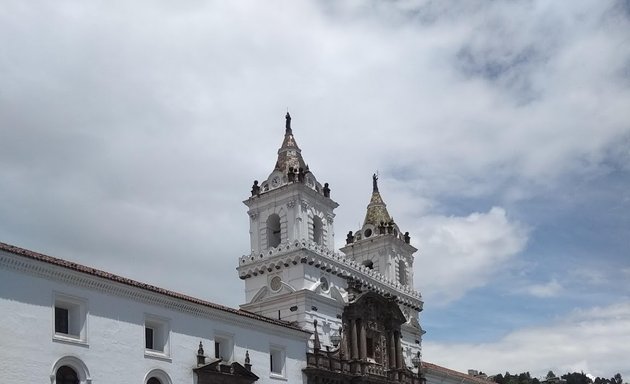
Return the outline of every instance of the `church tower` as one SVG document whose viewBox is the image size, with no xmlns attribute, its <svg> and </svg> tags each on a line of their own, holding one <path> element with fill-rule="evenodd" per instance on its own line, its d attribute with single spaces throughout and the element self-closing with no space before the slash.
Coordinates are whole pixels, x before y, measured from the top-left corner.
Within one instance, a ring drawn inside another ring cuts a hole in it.
<svg viewBox="0 0 630 384">
<path fill-rule="evenodd" d="M 399 292 L 410 291 L 414 293 L 413 254 L 418 250 L 411 245 L 409 232 L 402 232 L 389 213 L 386 205 L 378 189 L 378 177 L 375 173 L 372 178 L 372 193 L 362 227 L 355 232 L 350 231 L 347 236 L 345 246 L 340 249 L 348 259 L 353 260 L 368 269 L 382 275 L 395 286 Z M 422 303 L 418 306 L 404 302 L 399 304 L 400 310 L 404 314 L 406 321 L 401 327 L 403 348 L 406 352 L 408 357 L 420 348 L 423 331 L 418 321 L 419 313 L 422 309 Z"/>
<path fill-rule="evenodd" d="M 341 254 L 334 251 L 334 210 L 338 205 L 331 197 L 331 190 L 328 184 L 319 182 L 305 161 L 293 134 L 291 116 L 287 112 L 284 137 L 273 169 L 263 182 L 254 181 L 250 197 L 243 202 L 248 208 L 250 227 L 250 253 L 241 257 L 237 268 L 239 276 L 245 283 L 245 303 L 241 305 L 241 309 L 273 318 L 294 322 L 317 335 L 310 346 L 314 351 L 323 346 L 346 348 L 345 359 L 351 359 L 365 369 L 370 365 L 380 366 L 381 370 L 402 375 L 420 351 L 422 330 L 418 323 L 418 314 L 423 304 L 420 293 L 413 289 L 413 254 L 416 250 L 409 242 L 409 233 L 402 234 L 388 212 L 378 190 L 377 177 L 373 177 L 373 193 L 362 228 L 354 234 L 350 233 Z"/>
<path fill-rule="evenodd" d="M 347 299 L 346 282 L 334 264 L 339 264 L 334 249 L 334 209 L 339 205 L 330 198 L 330 189 L 327 183 L 321 184 L 309 168 L 294 137 L 291 125 L 291 116 L 287 112 L 283 141 L 277 153 L 277 162 L 269 175 L 263 182 L 254 181 L 250 197 L 245 201 L 250 219 L 250 233 L 251 253 L 240 258 L 238 267 L 239 277 L 246 282 L 246 304 L 240 305 L 242 309 L 278 319 L 296 322 L 307 329 L 312 327 L 312 321 L 318 319 L 327 330 L 338 329 L 342 311 Z"/>
</svg>

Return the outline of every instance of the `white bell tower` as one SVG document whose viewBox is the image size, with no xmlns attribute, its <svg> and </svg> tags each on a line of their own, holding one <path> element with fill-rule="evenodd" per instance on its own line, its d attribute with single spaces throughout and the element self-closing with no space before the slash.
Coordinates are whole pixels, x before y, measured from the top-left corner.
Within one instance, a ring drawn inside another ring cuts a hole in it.
<svg viewBox="0 0 630 384">
<path fill-rule="evenodd" d="M 329 346 L 349 331 L 341 328 L 344 311 L 364 293 L 369 291 L 395 301 L 408 319 L 401 327 L 401 339 L 405 358 L 410 366 L 413 357 L 419 352 L 422 332 L 418 322 L 418 312 L 422 310 L 422 297 L 413 287 L 413 254 L 416 250 L 409 242 L 409 233 L 402 234 L 390 216 L 378 191 L 377 178 L 373 178 L 373 192 L 363 226 L 356 234 L 349 234 L 342 254 L 334 251 L 334 209 L 339 205 L 331 199 L 331 192 L 327 182 L 322 186 L 305 162 L 293 135 L 290 116 L 287 112 L 284 139 L 278 152 L 276 164 L 267 178 L 262 182 L 254 181 L 250 197 L 243 202 L 248 208 L 250 224 L 250 253 L 239 258 L 237 270 L 240 278 L 245 281 L 245 303 L 239 307 L 244 310 L 277 319 L 293 322 L 310 331 L 314 331 L 313 323 L 317 320 L 319 341 L 312 343 Z"/>
<path fill-rule="evenodd" d="M 322 186 L 305 162 L 293 135 L 291 124 L 291 116 L 287 113 L 284 139 L 278 153 L 277 160 L 273 170 L 267 178 L 259 184 L 255 180 L 250 197 L 243 203 L 249 208 L 251 253 L 240 258 L 238 267 L 239 277 L 246 282 L 246 304 L 240 305 L 242 309 L 279 319 L 296 322 L 307 328 L 311 327 L 312 320 L 317 319 L 325 326 L 331 322 L 338 322 L 337 315 L 341 315 L 346 295 L 346 281 L 325 262 L 334 256 L 334 209 L 339 205 L 330 198 L 330 189 L 327 183 Z"/>
</svg>

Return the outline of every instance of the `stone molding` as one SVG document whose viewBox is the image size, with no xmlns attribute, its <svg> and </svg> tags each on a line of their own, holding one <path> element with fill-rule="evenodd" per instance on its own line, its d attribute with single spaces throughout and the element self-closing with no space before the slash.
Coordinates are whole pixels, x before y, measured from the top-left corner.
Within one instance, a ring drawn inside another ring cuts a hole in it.
<svg viewBox="0 0 630 384">
<path fill-rule="evenodd" d="M 340 254 L 323 247 L 313 242 L 303 240 L 292 243 L 281 243 L 278 247 L 270 249 L 263 253 L 246 255 L 239 258 L 239 278 L 244 279 L 289 267 L 298 263 L 306 263 L 347 279 L 352 279 L 359 282 L 363 287 L 381 294 L 389 294 L 396 297 L 399 303 L 421 311 L 423 304 L 421 294 L 409 287 L 388 279 L 382 274 L 366 267 Z"/>
</svg>

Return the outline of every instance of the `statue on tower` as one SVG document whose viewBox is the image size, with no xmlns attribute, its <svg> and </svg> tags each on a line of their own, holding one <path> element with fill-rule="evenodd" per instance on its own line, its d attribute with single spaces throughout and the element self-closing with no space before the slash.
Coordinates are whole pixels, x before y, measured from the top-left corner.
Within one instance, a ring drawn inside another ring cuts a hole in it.
<svg viewBox="0 0 630 384">
<path fill-rule="evenodd" d="M 286 129 L 286 133 L 292 133 L 291 124 L 291 117 L 288 111 L 285 116 L 286 123 L 285 124 Z"/>
<path fill-rule="evenodd" d="M 373 192 L 378 192 L 378 186 L 377 182 L 378 180 L 378 176 L 375 172 L 373 175 Z"/>
</svg>

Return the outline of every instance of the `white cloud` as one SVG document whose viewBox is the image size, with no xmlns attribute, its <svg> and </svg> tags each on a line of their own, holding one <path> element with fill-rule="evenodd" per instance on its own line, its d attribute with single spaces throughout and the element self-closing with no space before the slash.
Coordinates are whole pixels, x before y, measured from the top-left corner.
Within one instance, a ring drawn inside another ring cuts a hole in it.
<svg viewBox="0 0 630 384">
<path fill-rule="evenodd" d="M 585 310 L 576 310 L 549 324 L 517 330 L 494 342 L 471 344 L 456 343 L 450 344 L 427 341 L 423 342 L 424 358 L 428 361 L 465 371 L 469 368 L 478 369 L 490 374 L 502 373 L 506 371 L 517 373 L 529 371 L 535 376 L 541 376 L 551 369 L 557 374 L 576 371 L 583 371 L 594 376 L 610 377 L 621 370 L 622 377 L 630 377 L 630 370 L 627 363 L 627 358 L 630 354 L 630 301 L 604 307 L 596 307 Z"/>
<path fill-rule="evenodd" d="M 556 279 L 552 279 L 552 280 L 546 283 L 529 285 L 523 289 L 524 292 L 533 296 L 541 298 L 547 298 L 554 297 L 558 295 L 563 291 L 563 287 Z"/>
<path fill-rule="evenodd" d="M 433 305 L 445 304 L 461 297 L 468 291 L 489 283 L 496 272 L 505 266 L 508 261 L 525 248 L 527 240 L 527 231 L 523 225 L 509 220 L 505 210 L 499 207 L 493 207 L 488 213 L 474 213 L 464 217 L 426 216 L 421 218 L 414 232 L 418 234 L 417 244 L 420 249 L 414 263 L 416 282 L 426 299 L 431 301 Z"/>
</svg>

